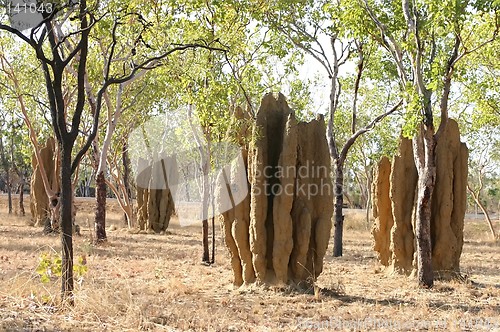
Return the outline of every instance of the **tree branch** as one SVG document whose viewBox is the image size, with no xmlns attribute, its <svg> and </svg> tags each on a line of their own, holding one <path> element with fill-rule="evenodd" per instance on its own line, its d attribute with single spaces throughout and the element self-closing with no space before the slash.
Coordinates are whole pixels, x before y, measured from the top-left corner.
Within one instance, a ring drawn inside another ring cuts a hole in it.
<svg viewBox="0 0 500 332">
<path fill-rule="evenodd" d="M 339 157 L 342 164 L 345 159 L 350 148 L 355 142 L 359 136 L 373 129 L 375 125 L 387 116 L 393 113 L 403 104 L 403 100 L 400 100 L 395 106 L 386 112 L 382 114 L 373 119 L 368 125 L 363 128 L 359 130 L 350 137 L 343 147 Z"/>
</svg>

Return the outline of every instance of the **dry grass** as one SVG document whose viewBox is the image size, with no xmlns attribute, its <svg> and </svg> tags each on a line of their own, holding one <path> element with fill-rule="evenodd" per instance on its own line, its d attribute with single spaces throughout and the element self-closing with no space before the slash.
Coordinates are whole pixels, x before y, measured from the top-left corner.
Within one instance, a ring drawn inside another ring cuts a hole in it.
<svg viewBox="0 0 500 332">
<path fill-rule="evenodd" d="M 174 222 L 168 235 L 131 234 L 121 228 L 121 215 L 115 203 L 111 203 L 108 223 L 119 226 L 117 230 L 108 232 L 109 244 L 97 247 L 90 243 L 90 231 L 85 224 L 87 218 L 92 219 L 92 201 L 80 201 L 79 223 L 83 225 L 83 237 L 75 237 L 75 256 L 86 256 L 88 271 L 77 284 L 75 294 L 76 306 L 70 310 L 57 307 L 59 283 L 56 279 L 44 285 L 35 271 L 41 252 L 59 251 L 59 237 L 41 235 L 41 230 L 28 226 L 29 218 L 5 215 L 5 197 L 1 197 L 0 228 L 0 331 L 139 331 L 143 330 L 166 331 L 206 330 L 221 331 L 267 331 L 323 328 L 347 330 L 427 330 L 470 331 L 500 329 L 500 280 L 498 269 L 500 258 L 500 244 L 488 241 L 480 221 L 468 221 L 466 225 L 466 241 L 462 258 L 462 268 L 467 278 L 465 282 L 453 281 L 438 281 L 432 291 L 415 288 L 415 281 L 405 277 L 389 276 L 382 271 L 371 248 L 371 240 L 362 211 L 347 211 L 346 218 L 344 257 L 333 259 L 329 253 L 325 259 L 325 270 L 318 280 L 320 294 L 301 293 L 291 289 L 280 289 L 251 287 L 233 291 L 230 267 L 222 241 L 218 238 L 217 264 L 209 268 L 200 264 L 201 252 L 200 227 L 180 227 Z M 481 323 L 477 317 L 497 325 L 459 326 L 457 322 Z M 391 322 L 404 325 L 383 326 Z"/>
</svg>

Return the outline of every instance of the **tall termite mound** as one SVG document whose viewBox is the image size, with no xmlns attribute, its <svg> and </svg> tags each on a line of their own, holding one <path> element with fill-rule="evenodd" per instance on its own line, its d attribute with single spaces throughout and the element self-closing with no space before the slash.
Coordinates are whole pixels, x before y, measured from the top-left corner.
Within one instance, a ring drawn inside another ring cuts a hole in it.
<svg viewBox="0 0 500 332">
<path fill-rule="evenodd" d="M 223 175 L 225 188 L 229 193 L 233 187 L 233 182 L 241 172 L 247 172 L 249 195 L 232 209 L 222 214 L 221 218 L 226 244 L 230 252 L 234 277 L 234 284 L 238 286 L 255 282 L 274 284 L 280 284 L 308 282 L 315 280 L 321 272 L 330 234 L 333 209 L 332 200 L 333 195 L 330 174 L 330 163 L 323 119 L 319 119 L 306 123 L 297 123 L 293 112 L 288 106 L 283 95 L 279 94 L 277 100 L 271 93 L 263 98 L 252 129 L 250 144 L 243 146 L 246 162 L 245 169 L 233 167 Z M 226 196 L 218 194 L 219 199 Z"/>
<path fill-rule="evenodd" d="M 399 148 L 399 152 L 393 159 L 390 181 L 390 194 L 394 224 L 391 230 L 390 249 L 392 253 L 392 261 L 391 268 L 394 272 L 403 273 L 410 273 L 413 268 L 413 259 L 415 247 L 414 242 L 415 240 L 413 230 L 413 208 L 415 204 L 416 196 L 416 189 L 418 178 L 413 156 L 412 141 L 404 138 L 400 141 Z"/>
<path fill-rule="evenodd" d="M 45 225 L 46 221 L 51 218 L 51 210 L 49 204 L 49 199 L 46 192 L 42 178 L 41 169 L 34 154 L 32 156 L 32 166 L 33 172 L 30 185 L 30 209 L 33 221 L 36 227 Z M 52 190 L 59 191 L 59 176 L 56 147 L 56 141 L 52 138 L 48 138 L 44 147 L 40 149 L 40 155 L 43 165 L 43 169 L 47 177 L 50 186 Z"/>
<path fill-rule="evenodd" d="M 418 177 L 413 157 L 412 141 L 402 137 L 399 144 L 398 153 L 393 159 L 391 168 L 389 161 L 384 159 L 377 165 L 374 175 L 373 198 L 374 196 L 373 212 L 375 223 L 372 233 L 374 237 L 374 248 L 379 254 L 379 261 L 393 272 L 410 274 L 416 267 L 414 221 L 416 200 L 416 189 Z M 436 276 L 446 278 L 456 274 L 460 269 L 459 264 L 463 243 L 463 230 L 466 205 L 466 190 L 468 166 L 468 150 L 465 144 L 460 142 L 460 135 L 457 122 L 450 119 L 447 124 L 437 143 L 436 150 L 436 182 L 433 194 L 431 221 L 432 259 L 433 268 Z M 390 166 L 390 177 L 386 174 Z M 389 196 L 390 202 L 386 203 Z M 389 214 L 388 204 L 391 210 Z"/>
<path fill-rule="evenodd" d="M 433 255 L 432 259 L 433 269 L 438 273 L 445 276 L 450 272 L 459 272 L 460 257 L 462 252 L 463 240 L 464 217 L 466 212 L 467 196 L 468 158 L 468 150 L 465 143 L 461 143 L 458 125 L 455 121 L 449 121 L 436 147 L 437 158 L 436 163 L 437 170 L 436 179 L 436 185 L 432 201 L 431 240 L 433 244 Z"/>
<path fill-rule="evenodd" d="M 173 198 L 174 193 L 172 191 L 176 186 L 178 179 L 177 166 L 175 157 L 168 156 L 156 161 L 145 167 L 138 176 L 137 181 L 137 218 L 140 230 L 143 230 L 158 233 L 165 232 L 169 225 L 170 219 L 175 210 L 175 206 Z M 140 162 L 144 163 L 147 161 L 141 160 Z"/>
<path fill-rule="evenodd" d="M 374 226 L 372 230 L 372 233 L 375 239 L 374 250 L 379 253 L 379 259 L 382 264 L 386 266 L 389 264 L 391 254 L 390 247 L 390 233 L 394 223 L 392 215 L 391 202 L 389 192 L 391 164 L 388 158 L 384 156 L 380 161 L 374 171 L 374 182 L 372 186 L 373 194 L 373 206 L 372 213 L 374 220 Z"/>
</svg>

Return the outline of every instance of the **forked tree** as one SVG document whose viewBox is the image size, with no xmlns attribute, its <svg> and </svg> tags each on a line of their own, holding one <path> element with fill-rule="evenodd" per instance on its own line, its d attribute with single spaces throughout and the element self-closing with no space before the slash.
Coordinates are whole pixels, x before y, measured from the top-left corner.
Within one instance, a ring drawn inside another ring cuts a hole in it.
<svg viewBox="0 0 500 332">
<path fill-rule="evenodd" d="M 448 118 L 449 104 L 453 77 L 457 76 L 456 67 L 460 60 L 482 48 L 496 39 L 500 25 L 498 5 L 488 1 L 471 2 L 426 0 L 379 3 L 367 0 L 354 0 L 355 6 L 360 6 L 362 12 L 370 18 L 369 23 L 361 24 L 376 42 L 387 51 L 397 71 L 401 88 L 405 98 L 404 105 L 412 126 L 406 136 L 413 136 L 413 152 L 418 175 L 415 223 L 417 266 L 417 275 L 419 284 L 425 287 L 432 287 L 434 279 L 432 264 L 431 219 L 432 198 L 436 180 L 436 146 L 440 136 L 444 133 Z M 440 113 L 440 122 L 437 131 L 434 118 L 436 108 Z M 395 13 L 390 18 L 387 13 Z"/>
</svg>

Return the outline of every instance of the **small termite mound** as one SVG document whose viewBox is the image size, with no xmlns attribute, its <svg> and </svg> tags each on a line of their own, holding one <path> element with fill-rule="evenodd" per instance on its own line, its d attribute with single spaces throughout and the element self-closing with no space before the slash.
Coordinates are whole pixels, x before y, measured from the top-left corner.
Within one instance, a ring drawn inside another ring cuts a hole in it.
<svg viewBox="0 0 500 332">
<path fill-rule="evenodd" d="M 240 203 L 220 216 L 226 245 L 230 253 L 235 285 L 239 286 L 256 282 L 268 284 L 310 283 L 320 275 L 330 235 L 331 226 L 333 190 L 330 175 L 330 163 L 325 133 L 325 126 L 322 118 L 306 123 L 298 123 L 293 112 L 288 106 L 284 96 L 279 94 L 277 99 L 270 93 L 263 98 L 254 123 L 250 142 L 242 145 L 243 155 L 246 159 L 246 168 L 231 168 L 225 171 L 223 176 L 219 176 L 218 199 L 227 199 L 227 195 L 220 194 L 222 189 L 230 193 L 240 172 L 247 172 L 249 195 Z M 236 117 L 245 121 L 245 116 L 239 110 Z"/>
<path fill-rule="evenodd" d="M 173 196 L 176 194 L 171 191 L 171 188 L 175 188 L 178 180 L 177 166 L 175 157 L 168 156 L 156 161 L 144 168 L 138 176 L 138 183 L 144 184 L 147 183 L 148 187 L 137 186 L 137 219 L 139 227 L 142 230 L 157 233 L 165 232 L 169 225 L 172 214 L 176 211 Z M 144 160 L 139 162 L 145 162 Z"/>
<path fill-rule="evenodd" d="M 384 159 L 377 165 L 374 175 L 373 198 L 374 196 L 373 212 L 375 223 L 373 231 L 374 239 L 374 250 L 378 252 L 380 262 L 389 268 L 389 272 L 401 273 L 409 275 L 416 270 L 415 237 L 414 227 L 415 223 L 416 188 L 418 176 L 413 157 L 412 144 L 411 140 L 401 138 L 397 154 L 393 159 L 391 167 L 389 161 Z M 460 271 L 460 260 L 463 244 L 463 231 L 466 206 L 466 190 L 468 166 L 468 150 L 465 144 L 460 141 L 460 135 L 457 122 L 450 119 L 447 124 L 437 143 L 436 150 L 436 181 L 432 201 L 431 228 L 432 254 L 432 263 L 435 277 L 446 279 L 457 275 Z M 388 213 L 388 206 L 387 197 L 390 198 L 391 213 Z M 390 177 L 386 174 L 390 166 Z"/>
</svg>

